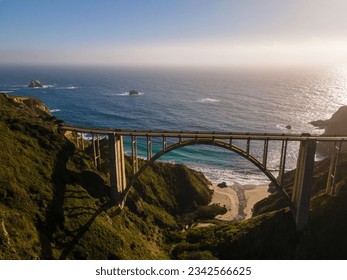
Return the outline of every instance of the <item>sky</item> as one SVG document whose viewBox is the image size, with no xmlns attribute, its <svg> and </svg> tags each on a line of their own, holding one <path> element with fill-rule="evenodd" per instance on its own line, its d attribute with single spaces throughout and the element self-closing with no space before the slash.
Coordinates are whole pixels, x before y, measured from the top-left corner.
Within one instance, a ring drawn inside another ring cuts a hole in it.
<svg viewBox="0 0 347 280">
<path fill-rule="evenodd" d="M 87 64 L 149 66 L 182 65 L 205 66 L 231 66 L 248 65 L 261 66 L 284 65 L 326 65 L 347 64 L 347 0 L 172 0 L 168 1 L 152 0 L 0 0 L 0 64 Z"/>
</svg>

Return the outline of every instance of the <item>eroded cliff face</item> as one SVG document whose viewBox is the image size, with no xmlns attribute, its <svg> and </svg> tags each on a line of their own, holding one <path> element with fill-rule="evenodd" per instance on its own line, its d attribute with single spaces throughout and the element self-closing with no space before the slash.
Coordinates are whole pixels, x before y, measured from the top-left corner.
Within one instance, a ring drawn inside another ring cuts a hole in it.
<svg viewBox="0 0 347 280">
<path fill-rule="evenodd" d="M 319 120 L 310 122 L 310 125 L 311 124 L 321 129 L 325 129 L 325 131 L 322 135 L 347 135 L 347 106 L 342 106 L 332 115 L 330 119 L 326 120 Z"/>
<path fill-rule="evenodd" d="M 324 129 L 326 131 L 321 135 L 330 136 L 347 136 L 347 106 L 342 106 L 332 115 L 330 119 L 326 120 L 320 120 L 309 122 L 314 126 L 320 129 Z M 326 156 L 330 156 L 333 148 L 334 143 L 319 143 L 317 147 L 317 151 L 322 154 Z M 347 144 L 341 146 L 343 151 L 347 151 Z"/>
</svg>

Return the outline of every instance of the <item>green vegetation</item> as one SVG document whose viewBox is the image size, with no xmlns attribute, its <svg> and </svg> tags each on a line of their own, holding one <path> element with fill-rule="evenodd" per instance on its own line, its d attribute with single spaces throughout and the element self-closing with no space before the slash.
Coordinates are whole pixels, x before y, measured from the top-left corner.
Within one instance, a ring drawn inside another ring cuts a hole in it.
<svg viewBox="0 0 347 280">
<path fill-rule="evenodd" d="M 57 131 L 58 120 L 51 116 L 40 100 L 15 98 L 0 94 L 0 134 L 1 138 L 0 173 L 0 259 L 168 259 L 170 248 L 166 246 L 166 231 L 177 230 L 179 226 L 179 216 L 195 210 L 200 205 L 207 204 L 212 197 L 202 174 L 188 169 L 184 166 L 161 164 L 151 167 L 142 175 L 129 196 L 127 206 L 122 210 L 113 205 L 109 198 L 109 188 L 106 175 L 98 172 L 92 164 L 90 157 Z M 183 194 L 186 190 L 189 194 L 188 200 Z"/>
<path fill-rule="evenodd" d="M 58 132 L 57 125 L 60 121 L 53 117 L 39 100 L 9 97 L 0 93 L 0 167 L 0 259 L 209 259 L 346 259 L 347 255 L 347 174 L 347 155 L 342 156 L 338 171 L 336 195 L 330 197 L 324 192 L 329 164 L 329 159 L 316 163 L 312 191 L 310 222 L 305 231 L 297 232 L 290 212 L 282 197 L 276 192 L 254 205 L 254 217 L 243 222 L 222 223 L 212 219 L 217 215 L 224 213 L 225 209 L 217 205 L 209 205 L 212 194 L 208 187 L 208 183 L 203 174 L 193 171 L 182 165 L 159 163 L 151 165 L 136 181 L 123 210 L 114 205 L 109 196 L 107 160 L 103 159 L 101 171 L 96 170 L 88 152 L 77 149 L 73 142 Z M 291 194 L 294 175 L 294 171 L 285 174 L 285 189 Z M 130 164 L 127 158 L 126 167 L 130 175 Z M 198 227 L 199 223 L 210 225 L 205 227 Z M 103 153 L 108 149 L 103 145 Z"/>
</svg>

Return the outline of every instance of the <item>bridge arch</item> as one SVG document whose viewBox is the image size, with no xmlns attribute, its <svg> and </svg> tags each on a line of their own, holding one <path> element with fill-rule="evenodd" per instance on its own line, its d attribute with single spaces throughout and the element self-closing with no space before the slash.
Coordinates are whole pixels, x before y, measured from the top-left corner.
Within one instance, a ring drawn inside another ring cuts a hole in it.
<svg viewBox="0 0 347 280">
<path fill-rule="evenodd" d="M 241 148 L 233 144 L 230 144 L 224 141 L 217 139 L 203 138 L 198 139 L 193 139 L 183 140 L 167 147 L 158 152 L 149 160 L 145 163 L 133 177 L 130 183 L 125 190 L 122 197 L 122 205 L 124 205 L 126 198 L 135 181 L 145 170 L 157 160 L 161 157 L 170 152 L 174 150 L 188 146 L 199 145 L 205 145 L 216 146 L 234 152 L 239 155 L 246 159 L 256 166 L 261 172 L 266 175 L 269 180 L 273 183 L 276 188 L 285 198 L 290 205 L 291 203 L 290 199 L 281 187 L 279 183 L 272 173 L 266 168 L 264 166 L 262 163 L 249 153 L 248 153 Z"/>
</svg>

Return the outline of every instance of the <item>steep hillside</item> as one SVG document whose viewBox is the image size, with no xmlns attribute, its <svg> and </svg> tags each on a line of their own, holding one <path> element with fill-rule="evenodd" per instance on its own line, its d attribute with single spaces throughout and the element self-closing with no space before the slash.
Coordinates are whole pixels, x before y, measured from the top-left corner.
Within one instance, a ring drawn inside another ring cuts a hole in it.
<svg viewBox="0 0 347 280">
<path fill-rule="evenodd" d="M 212 197 L 202 174 L 190 170 L 185 167 L 167 164 L 158 164 L 148 169 L 140 178 L 129 197 L 127 206 L 122 211 L 109 200 L 109 188 L 105 174 L 101 174 L 93 167 L 91 159 L 86 152 L 77 149 L 73 143 L 57 132 L 57 121 L 39 100 L 11 97 L 0 93 L 0 136 L 1 141 L 0 162 L 0 259 L 154 259 L 169 258 L 169 248 L 166 244 L 167 231 L 181 228 L 182 215 L 193 212 L 201 205 L 206 205 Z"/>
<path fill-rule="evenodd" d="M 180 236 L 172 253 L 172 257 L 180 259 L 193 258 L 245 259 L 347 259 L 347 225 L 346 221 L 347 213 L 347 156 L 345 153 L 341 158 L 337 173 L 336 195 L 328 196 L 325 191 L 330 161 L 329 158 L 315 164 L 309 224 L 303 232 L 297 232 L 293 220 L 292 215 L 280 194 L 276 192 L 258 203 L 254 206 L 253 218 L 240 223 L 236 223 L 212 226 L 208 228 L 196 228 Z M 288 172 L 285 179 L 287 192 L 291 194 L 294 178 L 294 172 Z"/>
</svg>

